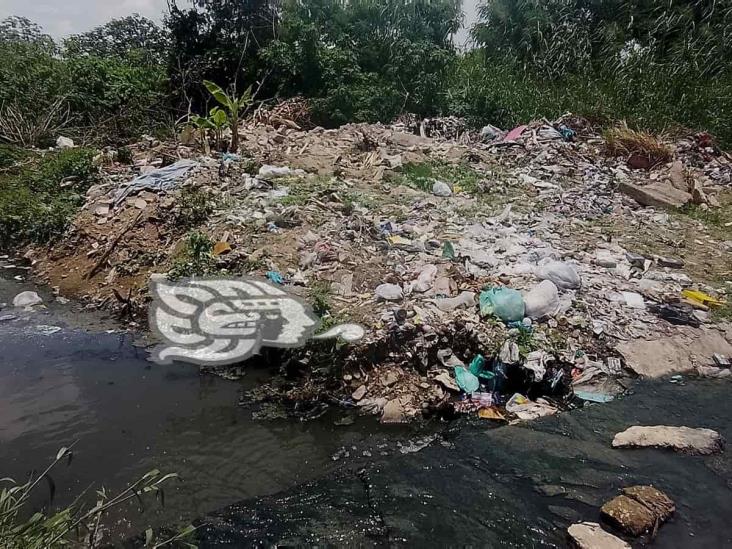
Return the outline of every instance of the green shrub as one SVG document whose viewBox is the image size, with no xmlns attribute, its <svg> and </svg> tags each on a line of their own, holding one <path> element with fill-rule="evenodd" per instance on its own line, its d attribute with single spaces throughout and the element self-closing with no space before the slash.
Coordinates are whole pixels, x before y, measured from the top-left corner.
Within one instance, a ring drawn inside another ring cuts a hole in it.
<svg viewBox="0 0 732 549">
<path fill-rule="evenodd" d="M 29 242 L 43 243 L 51 240 L 63 233 L 74 214 L 83 203 L 83 194 L 95 178 L 97 170 L 93 163 L 94 151 L 87 149 L 78 148 L 47 154 L 34 160 L 31 164 L 22 168 L 16 173 L 0 174 L 0 248 L 13 244 L 18 245 Z M 59 184 L 64 181 L 68 182 L 63 187 Z"/>
</svg>

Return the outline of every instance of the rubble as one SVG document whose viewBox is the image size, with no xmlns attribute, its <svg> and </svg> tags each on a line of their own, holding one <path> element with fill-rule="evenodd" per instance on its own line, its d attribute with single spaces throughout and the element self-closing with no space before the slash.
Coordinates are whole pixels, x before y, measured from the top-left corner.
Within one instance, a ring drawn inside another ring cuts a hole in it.
<svg viewBox="0 0 732 549">
<path fill-rule="evenodd" d="M 720 434 L 710 429 L 682 427 L 658 426 L 635 426 L 615 435 L 612 444 L 613 448 L 638 448 L 642 447 L 663 448 L 668 448 L 679 452 L 696 455 L 708 455 L 721 452 L 724 446 L 724 441 Z"/>
<path fill-rule="evenodd" d="M 656 529 L 659 525 L 668 520 L 675 511 L 675 504 L 667 495 L 651 486 L 635 486 L 623 489 L 623 494 L 604 504 L 601 509 L 602 519 L 626 534 L 636 537 Z"/>
<path fill-rule="evenodd" d="M 65 236 L 52 247 L 29 249 L 35 272 L 63 295 L 82 299 L 92 307 L 113 309 L 128 322 L 144 323 L 149 277 L 190 273 L 266 277 L 313 304 L 328 327 L 338 323 L 363 326 L 363 339 L 335 350 L 322 341 L 284 355 L 288 370 L 299 372 L 266 396 L 292 402 L 336 402 L 395 423 L 433 414 L 504 415 L 509 420 L 539 417 L 587 402 L 606 402 L 623 390 L 622 377 L 656 375 L 715 366 L 711 354 L 732 355 L 723 332 L 714 328 L 713 303 L 690 306 L 681 291 L 694 289 L 723 302 L 723 288 L 704 285 L 726 272 L 723 234 L 706 232 L 698 220 L 641 206 L 617 189 L 630 185 L 648 194 L 661 184 L 691 196 L 691 182 L 697 182 L 711 209 L 715 200 L 726 204 L 731 170 L 728 157 L 701 152 L 692 137 L 668 145 L 673 157 L 645 169 L 629 170 L 626 158 L 608 158 L 603 151 L 603 141 L 585 122 L 568 117 L 551 123 L 539 121 L 504 132 L 496 128 L 474 133 L 459 119 L 402 119 L 396 125 L 350 124 L 337 129 L 312 128 L 305 105 L 296 101 L 263 107 L 241 125 L 241 155 L 203 151 L 193 135 L 186 145 L 147 139 L 129 147 L 134 163 L 125 166 L 104 155 L 101 182 L 88 190 L 85 204 Z M 190 256 L 190 236 L 201 234 L 212 245 L 194 262 Z M 409 167 L 432 167 L 431 177 L 412 178 Z"/>
</svg>

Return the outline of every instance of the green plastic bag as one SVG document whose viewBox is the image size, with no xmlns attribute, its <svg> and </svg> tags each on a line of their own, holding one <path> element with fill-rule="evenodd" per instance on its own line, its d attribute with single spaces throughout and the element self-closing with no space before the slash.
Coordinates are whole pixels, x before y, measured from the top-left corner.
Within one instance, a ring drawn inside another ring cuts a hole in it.
<svg viewBox="0 0 732 549">
<path fill-rule="evenodd" d="M 523 296 L 516 290 L 504 287 L 495 287 L 481 293 L 479 298 L 480 304 L 480 311 L 482 316 L 494 315 L 505 322 L 517 322 L 523 320 L 525 313 L 525 306 Z"/>
<path fill-rule="evenodd" d="M 456 381 L 461 390 L 466 393 L 471 394 L 479 390 L 480 384 L 478 377 L 471 373 L 469 370 L 462 366 L 457 366 L 454 370 Z"/>
</svg>

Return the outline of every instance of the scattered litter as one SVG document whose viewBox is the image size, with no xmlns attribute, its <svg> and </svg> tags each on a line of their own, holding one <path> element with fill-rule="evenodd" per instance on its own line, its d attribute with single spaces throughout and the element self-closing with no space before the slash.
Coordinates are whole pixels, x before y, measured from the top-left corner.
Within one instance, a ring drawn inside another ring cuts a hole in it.
<svg viewBox="0 0 732 549">
<path fill-rule="evenodd" d="M 557 312 L 560 306 L 559 293 L 556 285 L 550 280 L 545 280 L 541 282 L 524 296 L 525 310 L 525 315 L 530 318 L 537 319 L 554 316 Z"/>
<path fill-rule="evenodd" d="M 13 306 L 17 308 L 27 308 L 35 306 L 43 303 L 43 299 L 35 292 L 31 291 L 25 291 L 15 296 L 13 300 Z"/>
<path fill-rule="evenodd" d="M 385 301 L 399 301 L 403 299 L 403 290 L 401 286 L 393 284 L 382 284 L 375 289 L 375 294 L 377 299 Z"/>
<path fill-rule="evenodd" d="M 558 410 L 542 399 L 532 402 L 524 396 L 518 393 L 513 395 L 506 405 L 506 410 L 515 415 L 522 420 L 534 420 L 542 417 L 556 414 Z"/>
<path fill-rule="evenodd" d="M 567 263 L 550 260 L 540 265 L 537 271 L 537 276 L 543 280 L 549 280 L 555 284 L 557 288 L 564 289 L 578 289 L 581 285 L 581 279 L 575 268 Z"/>
<path fill-rule="evenodd" d="M 302 170 L 294 170 L 289 167 L 280 167 L 264 164 L 259 170 L 258 177 L 265 180 L 275 179 L 284 177 L 299 176 L 304 176 L 305 172 Z"/>
<path fill-rule="evenodd" d="M 464 392 L 470 394 L 474 393 L 479 390 L 480 384 L 479 378 L 463 366 L 456 366 L 454 372 L 457 385 Z"/>
<path fill-rule="evenodd" d="M 276 271 L 268 271 L 265 275 L 267 279 L 274 283 L 274 284 L 281 285 L 285 284 L 285 279 L 282 274 Z"/>
<path fill-rule="evenodd" d="M 35 328 L 36 332 L 40 334 L 45 336 L 49 336 L 58 333 L 63 329 L 61 327 L 45 325 L 36 325 Z"/>
<path fill-rule="evenodd" d="M 574 393 L 579 399 L 586 401 L 598 403 L 605 403 L 613 401 L 615 397 L 612 395 L 587 391 L 581 391 L 575 390 Z"/>
</svg>

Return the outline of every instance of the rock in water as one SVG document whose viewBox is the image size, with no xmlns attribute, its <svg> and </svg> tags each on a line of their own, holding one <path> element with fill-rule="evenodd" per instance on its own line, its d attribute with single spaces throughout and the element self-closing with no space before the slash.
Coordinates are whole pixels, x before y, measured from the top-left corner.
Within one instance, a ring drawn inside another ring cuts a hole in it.
<svg viewBox="0 0 732 549">
<path fill-rule="evenodd" d="M 31 307 L 43 303 L 43 299 L 35 292 L 31 291 L 27 291 L 16 295 L 13 301 L 13 307 Z"/>
<path fill-rule="evenodd" d="M 639 536 L 654 529 L 656 525 L 665 522 L 675 511 L 674 502 L 664 493 L 650 486 L 635 486 L 623 489 L 623 494 L 606 503 L 601 510 L 603 519 L 626 534 L 634 536 Z"/>
<path fill-rule="evenodd" d="M 724 446 L 724 440 L 718 432 L 708 429 L 698 428 L 663 426 L 633 426 L 623 432 L 616 434 L 612 443 L 613 448 L 638 448 L 642 447 L 669 448 L 679 452 L 695 455 L 708 455 L 721 452 Z"/>
<path fill-rule="evenodd" d="M 399 399 L 395 399 L 388 402 L 384 407 L 380 422 L 383 424 L 387 424 L 406 423 L 407 419 L 402 405 Z"/>
<path fill-rule="evenodd" d="M 631 546 L 619 538 L 603 530 L 598 523 L 585 522 L 571 525 L 568 530 L 568 535 L 574 546 L 580 549 L 630 549 Z"/>
</svg>

